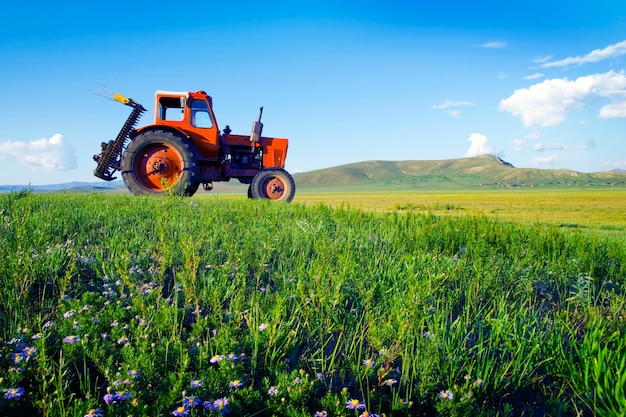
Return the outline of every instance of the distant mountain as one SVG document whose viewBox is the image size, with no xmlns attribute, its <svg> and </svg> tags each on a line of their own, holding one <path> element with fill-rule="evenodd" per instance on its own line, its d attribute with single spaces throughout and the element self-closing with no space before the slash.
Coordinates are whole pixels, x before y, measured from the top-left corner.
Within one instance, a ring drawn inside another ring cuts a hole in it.
<svg viewBox="0 0 626 417">
<path fill-rule="evenodd" d="M 402 161 L 368 161 L 344 165 L 313 171 L 295 174 L 294 177 L 298 191 L 373 191 L 444 190 L 528 187 L 558 188 L 567 187 L 626 187 L 626 170 L 617 170 L 593 173 L 584 173 L 563 169 L 547 169 L 517 168 L 497 156 L 485 154 L 477 157 L 442 160 L 418 161 L 414 160 Z M 33 192 L 117 192 L 128 193 L 127 189 L 122 179 L 117 181 L 79 182 L 38 186 L 18 185 L 0 186 L 0 192 L 17 192 L 29 190 Z M 247 187 L 234 180 L 228 183 L 216 183 L 214 192 L 238 190 Z"/>
<path fill-rule="evenodd" d="M 120 192 L 128 190 L 122 180 L 108 182 L 104 181 L 92 182 L 72 182 L 59 184 L 43 185 L 0 185 L 0 192 L 17 192 L 26 191 L 46 193 L 47 192 L 82 192 L 86 193 L 93 192 Z"/>
<path fill-rule="evenodd" d="M 361 191 L 396 191 L 419 189 L 448 189 L 491 188 L 536 187 L 553 188 L 579 186 L 584 187 L 601 187 L 626 186 L 626 173 L 612 172 L 584 173 L 563 169 L 546 169 L 516 168 L 511 164 L 494 155 L 483 155 L 475 157 L 445 160 L 419 161 L 367 161 L 297 174 L 294 177 L 298 189 L 338 191 L 348 190 Z"/>
</svg>

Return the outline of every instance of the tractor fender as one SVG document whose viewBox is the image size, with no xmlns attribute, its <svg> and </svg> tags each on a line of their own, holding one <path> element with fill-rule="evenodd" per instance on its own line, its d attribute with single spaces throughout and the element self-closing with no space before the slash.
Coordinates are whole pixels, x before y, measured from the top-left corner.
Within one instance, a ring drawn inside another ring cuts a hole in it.
<svg viewBox="0 0 626 417">
<path fill-rule="evenodd" d="M 132 140 L 138 135 L 145 132 L 152 130 L 156 130 L 167 131 L 176 134 L 189 141 L 191 141 L 191 137 L 184 131 L 175 127 L 170 126 L 166 125 L 146 125 L 134 130 L 129 136 Z"/>
</svg>

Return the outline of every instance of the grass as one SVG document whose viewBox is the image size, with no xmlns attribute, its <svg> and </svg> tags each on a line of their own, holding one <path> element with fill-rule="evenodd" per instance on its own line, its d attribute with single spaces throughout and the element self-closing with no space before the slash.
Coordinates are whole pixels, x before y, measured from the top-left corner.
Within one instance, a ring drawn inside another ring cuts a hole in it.
<svg viewBox="0 0 626 417">
<path fill-rule="evenodd" d="M 288 205 L 230 197 L 194 198 L 143 198 L 124 195 L 54 195 L 15 193 L 0 195 L 0 390 L 0 415 L 83 416 L 231 415 L 358 416 L 365 412 L 389 416 L 624 415 L 626 411 L 625 274 L 626 242 L 621 236 L 536 221 L 514 223 L 489 215 L 442 216 L 422 209 L 419 202 L 392 202 L 379 212 L 310 203 Z M 468 204 L 449 200 L 439 203 L 444 212 L 458 212 Z"/>
</svg>

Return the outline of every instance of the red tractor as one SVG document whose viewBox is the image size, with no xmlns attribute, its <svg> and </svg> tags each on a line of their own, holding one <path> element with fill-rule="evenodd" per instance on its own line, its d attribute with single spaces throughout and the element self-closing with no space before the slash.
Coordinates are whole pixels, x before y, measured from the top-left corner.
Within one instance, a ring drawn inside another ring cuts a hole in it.
<svg viewBox="0 0 626 417">
<path fill-rule="evenodd" d="M 156 91 L 155 123 L 135 129 L 139 117 L 147 110 L 140 104 L 117 93 L 112 98 L 133 108 L 131 113 L 116 139 L 102 144 L 101 152 L 93 157 L 98 164 L 93 175 L 108 181 L 113 180 L 115 171 L 120 171 L 126 185 L 133 194 L 145 194 L 158 195 L 167 192 L 189 196 L 193 195 L 202 183 L 204 190 L 212 190 L 214 181 L 228 181 L 234 177 L 244 184 L 249 184 L 248 197 L 290 202 L 295 194 L 295 183 L 292 177 L 284 168 L 289 139 L 263 137 L 261 119 L 263 108 L 260 109 L 258 121 L 254 122 L 251 135 L 234 135 L 228 126 L 220 133 L 210 97 L 204 91 L 182 92 Z"/>
</svg>

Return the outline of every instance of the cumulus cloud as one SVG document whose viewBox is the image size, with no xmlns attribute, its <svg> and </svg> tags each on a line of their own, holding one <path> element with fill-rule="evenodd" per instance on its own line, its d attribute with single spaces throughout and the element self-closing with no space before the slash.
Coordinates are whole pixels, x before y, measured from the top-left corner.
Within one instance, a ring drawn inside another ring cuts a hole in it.
<svg viewBox="0 0 626 417">
<path fill-rule="evenodd" d="M 558 162 L 558 158 L 555 156 L 549 156 L 545 157 L 540 157 L 534 158 L 531 162 L 532 165 L 539 167 L 550 167 L 554 166 L 555 163 Z"/>
<path fill-rule="evenodd" d="M 588 150 L 593 148 L 596 146 L 594 140 L 589 140 L 579 145 L 578 148 L 582 150 Z"/>
<path fill-rule="evenodd" d="M 471 144 L 469 148 L 466 152 L 464 156 L 467 157 L 471 157 L 489 153 L 493 152 L 494 148 L 488 144 L 488 140 L 486 136 L 480 133 L 472 133 L 468 139 Z"/>
<path fill-rule="evenodd" d="M 479 47 L 489 49 L 500 49 L 504 48 L 509 45 L 505 42 L 501 41 L 490 41 L 485 43 L 477 45 Z"/>
<path fill-rule="evenodd" d="M 602 107 L 599 114 L 600 118 L 607 118 L 626 117 L 626 78 L 624 71 L 618 72 L 611 71 L 601 74 L 596 74 L 580 77 L 573 81 L 567 78 L 557 79 L 549 79 L 528 88 L 518 89 L 509 97 L 500 101 L 499 109 L 520 117 L 526 127 L 542 127 L 555 126 L 566 120 L 566 112 L 584 109 L 586 100 L 600 97 L 610 99 L 611 103 Z"/>
<path fill-rule="evenodd" d="M 516 138 L 514 140 L 513 138 L 514 151 L 517 152 L 521 152 L 525 150 L 524 143 L 526 142 L 522 139 Z"/>
<path fill-rule="evenodd" d="M 44 138 L 30 142 L 8 141 L 0 144 L 0 155 L 4 156 L 8 155 L 14 157 L 23 164 L 28 166 L 34 171 L 40 171 L 49 172 L 75 169 L 77 165 L 75 149 L 69 144 L 65 142 L 61 134 L 56 134 L 49 138 Z"/>
<path fill-rule="evenodd" d="M 602 49 L 596 49 L 587 54 L 582 56 L 570 57 L 560 60 L 551 62 L 548 60 L 542 63 L 541 67 L 561 67 L 573 65 L 579 65 L 596 62 L 626 54 L 626 40 L 610 45 Z"/>
<path fill-rule="evenodd" d="M 459 117 L 461 112 L 458 108 L 461 107 L 473 106 L 476 104 L 468 101 L 457 101 L 445 100 L 444 103 L 438 105 L 434 105 L 430 108 L 444 110 L 449 114 L 454 117 Z"/>
</svg>

